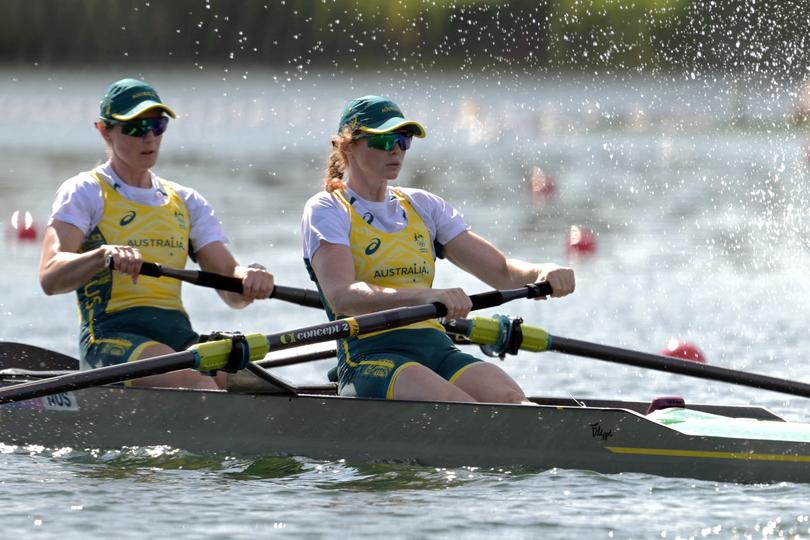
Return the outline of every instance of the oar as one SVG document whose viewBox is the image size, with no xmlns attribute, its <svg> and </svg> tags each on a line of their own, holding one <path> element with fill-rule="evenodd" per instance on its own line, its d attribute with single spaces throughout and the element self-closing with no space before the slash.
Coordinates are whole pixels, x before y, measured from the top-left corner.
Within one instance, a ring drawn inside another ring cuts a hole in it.
<svg viewBox="0 0 810 540">
<path fill-rule="evenodd" d="M 517 353 L 517 348 L 533 352 L 552 351 L 649 369 L 690 376 L 703 379 L 713 380 L 804 397 L 810 397 L 810 384 L 679 359 L 551 335 L 544 329 L 523 324 L 516 324 L 503 318 L 492 318 L 474 317 L 470 319 L 462 319 L 445 322 L 445 327 L 448 332 L 464 336 L 471 342 L 487 346 L 496 354 Z"/>
<path fill-rule="evenodd" d="M 18 369 L 55 371 L 64 370 L 79 370 L 79 361 L 74 358 L 52 350 L 22 343 L 2 341 L 0 345 L 0 369 L 14 368 Z"/>
<path fill-rule="evenodd" d="M 256 362 L 256 365 L 260 366 L 265 369 L 270 369 L 274 368 L 311 362 L 324 359 L 336 358 L 337 349 L 331 348 L 332 349 L 318 351 L 307 353 L 294 355 L 289 357 L 273 359 L 265 359 Z"/>
<path fill-rule="evenodd" d="M 64 375 L 40 381 L 32 381 L 0 389 L 0 403 L 7 403 L 100 385 L 113 383 L 190 368 L 208 372 L 224 369 L 236 369 L 244 367 L 249 362 L 261 359 L 271 350 L 283 349 L 355 336 L 388 329 L 443 316 L 447 313 L 445 306 L 439 303 L 433 303 L 393 309 L 267 335 L 259 334 L 250 334 L 243 336 L 243 340 L 221 339 L 199 343 L 184 351 L 137 361 Z M 488 292 L 470 296 L 474 309 L 490 308 L 518 298 L 531 298 L 550 295 L 552 291 L 548 283 L 537 283 L 514 289 Z M 241 351 L 241 358 L 233 358 L 232 350 Z"/>
<path fill-rule="evenodd" d="M 242 281 L 237 278 L 199 270 L 184 270 L 167 267 L 157 263 L 149 262 L 143 262 L 139 274 L 152 277 L 168 277 L 200 286 L 238 293 L 243 293 Z M 308 307 L 319 308 L 323 307 L 318 291 L 279 285 L 275 285 L 270 297 Z"/>
<path fill-rule="evenodd" d="M 80 362 L 76 358 L 48 349 L 24 343 L 4 341 L 0 341 L 0 369 L 16 369 L 36 371 L 55 371 L 78 370 Z M 328 349 L 278 358 L 271 358 L 260 360 L 255 363 L 265 369 L 301 364 L 324 359 L 335 358 L 337 352 L 335 348 Z"/>
</svg>

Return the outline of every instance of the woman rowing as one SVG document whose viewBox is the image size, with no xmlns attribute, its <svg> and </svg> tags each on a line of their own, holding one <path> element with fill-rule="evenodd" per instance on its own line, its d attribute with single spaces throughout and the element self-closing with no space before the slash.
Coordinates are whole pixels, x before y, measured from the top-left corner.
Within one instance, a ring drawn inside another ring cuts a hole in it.
<svg viewBox="0 0 810 540">
<path fill-rule="evenodd" d="M 112 84 L 102 98 L 96 128 L 105 143 L 109 159 L 104 164 L 67 180 L 58 189 L 43 240 L 39 282 L 47 295 L 77 291 L 81 318 L 80 347 L 83 366 L 92 368 L 117 364 L 179 351 L 198 341 L 181 300 L 180 281 L 138 276 L 144 259 L 168 266 L 184 268 L 189 254 L 205 270 L 242 279 L 243 295 L 219 291 L 220 296 L 231 308 L 243 308 L 257 298 L 267 298 L 273 290 L 273 276 L 260 265 L 240 266 L 226 245 L 227 239 L 211 205 L 195 190 L 160 178 L 150 170 L 156 165 L 163 134 L 175 112 L 161 101 L 153 87 L 138 79 L 124 79 Z M 198 388 L 217 388 L 215 380 L 190 369 L 136 380 L 135 385 Z"/>
<path fill-rule="evenodd" d="M 460 288 L 432 289 L 435 256 L 441 256 L 495 288 L 515 288 L 531 282 L 548 281 L 556 298 L 572 293 L 575 286 L 574 270 L 552 264 L 533 264 L 505 257 L 495 246 L 469 230 L 461 215 L 439 197 L 424 190 L 389 187 L 398 176 L 413 137 L 426 137 L 422 125 L 405 119 L 396 103 L 378 96 L 366 96 L 351 101 L 341 116 L 337 135 L 333 138 L 323 190 L 306 203 L 302 224 L 304 258 L 313 280 L 318 284 L 330 319 L 410 305 L 439 302 L 447 306 L 447 319 L 466 317 L 472 306 L 469 296 Z M 338 381 L 340 394 L 389 399 L 471 401 L 518 403 L 527 400 L 519 385 L 497 366 L 457 350 L 436 319 L 368 336 L 340 341 L 338 348 Z"/>
</svg>

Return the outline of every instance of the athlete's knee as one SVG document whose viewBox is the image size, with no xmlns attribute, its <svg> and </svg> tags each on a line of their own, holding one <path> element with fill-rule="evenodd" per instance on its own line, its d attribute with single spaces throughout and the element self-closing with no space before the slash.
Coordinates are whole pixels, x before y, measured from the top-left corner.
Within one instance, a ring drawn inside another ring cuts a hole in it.
<svg viewBox="0 0 810 540">
<path fill-rule="evenodd" d="M 492 402 L 498 403 L 517 404 L 526 401 L 526 395 L 519 389 L 504 387 L 499 388 L 493 388 L 490 397 Z"/>
<path fill-rule="evenodd" d="M 456 383 L 480 402 L 505 403 L 511 404 L 524 402 L 526 398 L 525 394 L 517 383 L 504 371 L 499 366 L 486 362 L 480 362 L 471 366 L 466 372 L 461 374 Z"/>
<path fill-rule="evenodd" d="M 155 357 L 174 353 L 176 351 L 167 345 L 155 342 L 139 351 L 132 360 L 136 360 Z"/>
</svg>

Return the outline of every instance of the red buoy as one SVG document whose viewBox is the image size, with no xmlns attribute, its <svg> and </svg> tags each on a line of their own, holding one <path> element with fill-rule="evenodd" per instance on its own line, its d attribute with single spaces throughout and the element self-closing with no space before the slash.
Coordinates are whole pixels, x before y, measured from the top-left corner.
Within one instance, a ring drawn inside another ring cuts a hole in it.
<svg viewBox="0 0 810 540">
<path fill-rule="evenodd" d="M 572 225 L 569 230 L 566 241 L 566 250 L 569 255 L 589 255 L 595 252 L 597 248 L 597 242 L 594 233 L 588 228 L 576 225 Z"/>
<path fill-rule="evenodd" d="M 673 338 L 667 344 L 661 353 L 662 355 L 701 363 L 705 363 L 706 359 L 702 350 L 695 344 L 691 342 L 678 340 Z"/>
<path fill-rule="evenodd" d="M 20 241 L 33 241 L 37 240 L 38 232 L 34 222 L 32 214 L 28 211 L 22 213 L 18 210 L 15 210 L 12 215 L 11 220 L 11 225 L 15 238 Z"/>
</svg>

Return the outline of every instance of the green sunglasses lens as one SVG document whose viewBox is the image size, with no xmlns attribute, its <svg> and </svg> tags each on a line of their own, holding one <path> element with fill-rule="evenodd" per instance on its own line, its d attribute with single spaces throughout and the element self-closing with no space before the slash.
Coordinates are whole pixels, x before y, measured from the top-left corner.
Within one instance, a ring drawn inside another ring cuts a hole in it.
<svg viewBox="0 0 810 540">
<path fill-rule="evenodd" d="M 371 148 L 390 152 L 399 144 L 400 148 L 404 151 L 409 149 L 411 144 L 412 138 L 412 134 L 396 133 L 385 133 L 383 134 L 376 134 L 365 137 L 368 141 L 368 146 Z"/>
<path fill-rule="evenodd" d="M 169 118 L 165 117 L 138 119 L 121 123 L 122 133 L 129 136 L 136 137 L 144 137 L 150 132 L 154 132 L 155 136 L 162 135 L 167 128 Z"/>
<path fill-rule="evenodd" d="M 368 137 L 368 144 L 369 148 L 371 148 L 386 151 L 392 151 L 396 143 L 396 139 L 389 134 L 378 134 L 376 135 L 372 135 Z"/>
</svg>

